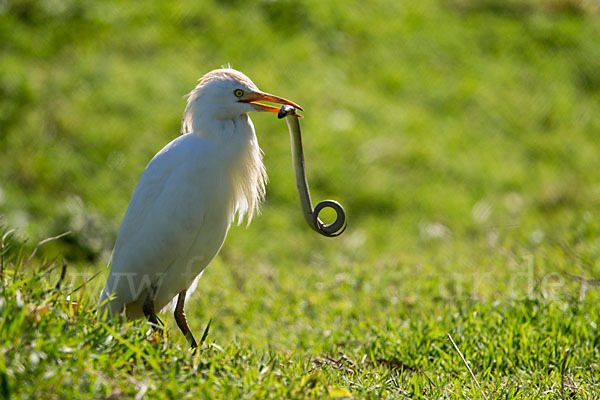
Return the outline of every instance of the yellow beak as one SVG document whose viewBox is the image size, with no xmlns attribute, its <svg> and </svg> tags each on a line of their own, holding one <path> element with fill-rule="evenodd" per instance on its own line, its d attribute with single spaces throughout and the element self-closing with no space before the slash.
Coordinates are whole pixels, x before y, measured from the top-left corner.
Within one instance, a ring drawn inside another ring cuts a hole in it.
<svg viewBox="0 0 600 400">
<path fill-rule="evenodd" d="M 277 96 L 262 92 L 254 92 L 246 94 L 238 101 L 248 103 L 253 105 L 256 111 L 260 111 L 278 113 L 280 108 L 260 103 L 257 101 L 266 101 L 280 104 L 289 105 L 299 110 L 303 111 L 302 107 L 291 101 Z M 297 116 L 301 117 L 300 115 L 294 114 Z"/>
</svg>

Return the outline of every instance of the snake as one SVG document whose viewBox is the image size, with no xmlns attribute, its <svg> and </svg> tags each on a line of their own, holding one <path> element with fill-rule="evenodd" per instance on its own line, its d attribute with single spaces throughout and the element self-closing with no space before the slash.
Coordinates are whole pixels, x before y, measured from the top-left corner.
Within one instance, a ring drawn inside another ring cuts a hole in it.
<svg viewBox="0 0 600 400">
<path fill-rule="evenodd" d="M 278 113 L 278 118 L 281 119 L 285 118 L 288 128 L 290 136 L 292 161 L 298 194 L 300 202 L 302 213 L 307 223 L 313 230 L 322 235 L 328 237 L 335 237 L 341 235 L 345 230 L 347 226 L 347 220 L 346 213 L 342 205 L 338 202 L 334 200 L 326 200 L 320 201 L 313 209 L 309 187 L 306 175 L 304 154 L 302 143 L 302 137 L 299 119 L 301 116 L 297 114 L 294 107 L 287 105 L 283 105 Z M 320 212 L 326 208 L 331 208 L 336 214 L 336 220 L 329 224 L 325 223 L 319 218 Z"/>
</svg>

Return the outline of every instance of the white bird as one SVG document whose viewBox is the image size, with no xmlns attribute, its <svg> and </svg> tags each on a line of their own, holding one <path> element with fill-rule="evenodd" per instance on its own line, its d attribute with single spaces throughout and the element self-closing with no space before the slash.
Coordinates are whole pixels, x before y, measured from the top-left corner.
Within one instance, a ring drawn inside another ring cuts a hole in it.
<svg viewBox="0 0 600 400">
<path fill-rule="evenodd" d="M 159 321 L 154 310 L 163 308 L 177 298 L 174 313 L 178 326 L 194 348 L 197 344 L 187 322 L 184 310 L 185 300 L 194 289 L 204 269 L 217 254 L 236 215 L 238 224 L 246 217 L 249 224 L 265 194 L 266 173 L 253 124 L 247 114 L 251 111 L 279 112 L 279 108 L 257 102 L 262 100 L 302 108 L 289 100 L 261 92 L 249 78 L 239 71 L 227 68 L 212 71 L 203 76 L 189 96 L 183 118 L 182 134 L 159 151 L 146 167 L 133 194 L 118 234 L 113 252 L 109 276 L 100 296 L 99 315 L 117 315 L 124 310 L 128 319 L 136 319 L 145 316 L 156 325 Z"/>
</svg>

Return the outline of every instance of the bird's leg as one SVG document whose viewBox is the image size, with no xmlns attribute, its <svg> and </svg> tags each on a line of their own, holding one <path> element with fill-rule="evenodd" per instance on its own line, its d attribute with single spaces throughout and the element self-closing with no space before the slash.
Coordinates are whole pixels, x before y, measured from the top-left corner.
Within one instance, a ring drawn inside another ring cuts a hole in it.
<svg viewBox="0 0 600 400">
<path fill-rule="evenodd" d="M 192 349 L 194 349 L 197 347 L 197 343 L 192 333 L 187 321 L 186 315 L 184 310 L 184 306 L 186 295 L 186 290 L 184 290 L 179 293 L 177 302 L 176 307 L 174 312 L 174 316 L 178 326 L 190 344 Z"/>
<path fill-rule="evenodd" d="M 163 326 L 163 324 L 156 314 L 154 308 L 154 299 L 156 291 L 156 287 L 152 286 L 148 288 L 148 294 L 143 304 L 142 308 L 144 315 L 148 318 L 149 322 L 153 324 L 155 331 L 158 326 Z"/>
</svg>

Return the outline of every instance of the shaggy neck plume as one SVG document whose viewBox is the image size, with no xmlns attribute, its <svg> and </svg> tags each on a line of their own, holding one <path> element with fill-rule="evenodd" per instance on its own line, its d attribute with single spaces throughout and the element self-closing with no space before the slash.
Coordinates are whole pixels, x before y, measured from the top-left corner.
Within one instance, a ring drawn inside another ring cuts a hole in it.
<svg viewBox="0 0 600 400">
<path fill-rule="evenodd" d="M 250 223 L 254 215 L 259 212 L 260 203 L 265 199 L 265 188 L 267 180 L 267 174 L 262 160 L 263 154 L 260 148 L 249 118 L 245 116 L 249 124 L 252 135 L 249 136 L 244 146 L 240 149 L 239 156 L 231 167 L 229 175 L 234 192 L 233 201 L 233 206 L 234 214 L 237 213 L 238 225 L 242 222 L 245 215 L 247 215 L 247 222 Z"/>
<path fill-rule="evenodd" d="M 246 113 L 241 115 L 222 117 L 218 109 L 206 108 L 207 102 L 202 102 L 205 107 L 198 107 L 198 100 L 203 94 L 202 89 L 203 81 L 190 94 L 184 114 L 182 125 L 182 134 L 195 134 L 215 143 L 219 158 L 229 160 L 227 175 L 233 190 L 231 201 L 232 217 L 237 213 L 237 223 L 240 225 L 246 215 L 249 224 L 255 214 L 259 212 L 260 203 L 264 200 L 267 176 L 263 161 L 263 153 L 259 146 L 252 122 Z M 216 136 L 214 132 L 220 132 Z"/>
</svg>

